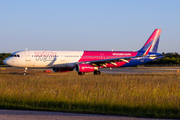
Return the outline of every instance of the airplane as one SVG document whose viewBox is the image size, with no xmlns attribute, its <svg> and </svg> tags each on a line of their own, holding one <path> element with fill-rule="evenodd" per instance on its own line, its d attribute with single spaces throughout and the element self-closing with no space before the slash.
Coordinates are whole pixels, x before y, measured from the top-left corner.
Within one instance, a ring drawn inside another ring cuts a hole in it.
<svg viewBox="0 0 180 120">
<path fill-rule="evenodd" d="M 75 69 L 78 73 L 78 75 L 83 75 L 88 72 L 94 72 L 94 75 L 100 75 L 101 73 L 99 69 L 100 68 L 113 68 L 126 67 L 130 67 L 150 62 L 164 57 L 162 53 L 157 53 L 158 46 L 161 32 L 161 29 L 155 29 L 154 31 L 141 49 L 137 51 L 51 51 L 23 50 L 14 52 L 10 57 L 6 58 L 3 62 L 7 65 L 16 67 L 20 67 L 24 68 L 24 75 L 26 75 L 27 69 L 28 68 L 52 68 L 54 72 L 67 72 L 72 71 Z"/>
</svg>

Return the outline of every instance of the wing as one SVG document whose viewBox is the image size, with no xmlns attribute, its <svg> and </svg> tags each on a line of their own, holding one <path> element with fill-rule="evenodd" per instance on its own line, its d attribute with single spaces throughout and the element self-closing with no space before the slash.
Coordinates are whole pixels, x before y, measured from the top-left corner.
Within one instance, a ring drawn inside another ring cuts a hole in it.
<svg viewBox="0 0 180 120">
<path fill-rule="evenodd" d="M 159 57 L 164 55 L 157 53 L 156 54 L 146 55 L 144 55 L 144 54 L 140 56 L 141 55 L 139 55 L 128 57 L 113 58 L 109 59 L 96 60 L 90 61 L 79 62 L 77 63 L 82 63 L 89 64 L 94 66 L 98 66 L 96 67 L 101 66 L 107 67 L 105 65 L 109 63 L 110 64 L 116 65 L 116 62 L 124 62 L 129 63 L 130 60 L 134 58 L 138 58 L 147 56 L 148 57 Z"/>
<path fill-rule="evenodd" d="M 78 62 L 81 63 L 90 64 L 94 66 L 103 66 L 107 64 L 108 63 L 116 65 L 116 62 L 122 62 L 120 61 L 129 63 L 129 61 L 130 59 L 139 57 L 141 56 L 135 56 L 133 57 L 124 57 L 116 58 L 106 59 L 98 60 L 90 61 Z"/>
</svg>

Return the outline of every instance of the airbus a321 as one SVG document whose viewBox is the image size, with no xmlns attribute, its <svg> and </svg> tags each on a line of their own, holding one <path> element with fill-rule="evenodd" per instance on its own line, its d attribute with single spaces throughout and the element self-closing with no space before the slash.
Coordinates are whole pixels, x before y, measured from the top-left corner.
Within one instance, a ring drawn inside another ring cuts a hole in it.
<svg viewBox="0 0 180 120">
<path fill-rule="evenodd" d="M 29 50 L 17 51 L 15 52 L 9 57 L 4 60 L 4 64 L 11 66 L 24 68 L 24 76 L 26 73 L 27 68 L 52 68 L 54 72 L 65 72 L 72 71 L 75 69 L 78 73 L 79 75 L 83 75 L 88 72 L 94 72 L 94 75 L 100 75 L 99 67 L 100 68 L 112 68 L 125 67 L 129 67 L 138 65 L 150 62 L 158 59 L 164 57 L 162 53 L 157 53 L 158 47 L 161 31 L 161 29 L 155 29 L 151 36 L 149 38 L 141 49 L 137 51 L 45 51 Z"/>
</svg>

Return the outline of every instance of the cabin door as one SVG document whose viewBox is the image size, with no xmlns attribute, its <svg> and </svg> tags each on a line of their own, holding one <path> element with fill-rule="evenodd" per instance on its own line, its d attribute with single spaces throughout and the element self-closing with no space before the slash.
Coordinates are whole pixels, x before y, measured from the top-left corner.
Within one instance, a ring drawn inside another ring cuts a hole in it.
<svg viewBox="0 0 180 120">
<path fill-rule="evenodd" d="M 31 57 L 30 52 L 27 52 L 26 50 L 25 55 L 25 63 L 27 67 L 30 67 L 31 61 Z"/>
<path fill-rule="evenodd" d="M 25 60 L 26 62 L 30 62 L 31 61 L 30 52 L 25 52 Z"/>
</svg>

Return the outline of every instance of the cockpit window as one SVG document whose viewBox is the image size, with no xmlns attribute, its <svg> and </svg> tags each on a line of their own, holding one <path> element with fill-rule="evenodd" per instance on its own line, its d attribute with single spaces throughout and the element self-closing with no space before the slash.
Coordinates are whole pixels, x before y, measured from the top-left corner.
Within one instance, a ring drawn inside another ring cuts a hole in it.
<svg viewBox="0 0 180 120">
<path fill-rule="evenodd" d="M 14 54 L 14 55 L 9 56 L 11 57 L 20 57 L 20 55 L 18 54 Z"/>
</svg>

